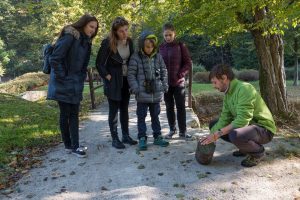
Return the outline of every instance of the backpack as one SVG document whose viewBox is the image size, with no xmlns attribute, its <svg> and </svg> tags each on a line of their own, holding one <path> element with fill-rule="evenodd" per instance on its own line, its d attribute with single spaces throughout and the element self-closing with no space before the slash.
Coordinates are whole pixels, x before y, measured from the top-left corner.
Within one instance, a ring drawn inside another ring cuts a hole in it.
<svg viewBox="0 0 300 200">
<path fill-rule="evenodd" d="M 46 44 L 44 45 L 43 46 L 43 70 L 42 68 L 43 73 L 48 74 L 52 73 L 51 72 L 51 68 L 50 64 L 49 59 L 55 47 L 55 44 Z M 73 45 L 75 38 L 74 40 L 74 36 L 70 47 L 68 50 L 68 52 L 69 52 Z"/>
<path fill-rule="evenodd" d="M 54 47 L 54 45 L 52 44 L 47 44 L 43 45 L 43 70 L 42 68 L 43 73 L 48 74 L 50 74 L 51 70 L 51 67 L 49 62 L 49 58 L 51 55 L 53 51 Z"/>
</svg>

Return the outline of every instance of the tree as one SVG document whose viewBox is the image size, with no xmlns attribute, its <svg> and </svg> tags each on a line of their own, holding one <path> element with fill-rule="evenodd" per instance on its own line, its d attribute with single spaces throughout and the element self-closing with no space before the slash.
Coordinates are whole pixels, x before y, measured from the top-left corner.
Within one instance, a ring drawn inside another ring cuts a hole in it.
<svg viewBox="0 0 300 200">
<path fill-rule="evenodd" d="M 282 36 L 287 25 L 292 25 L 295 27 L 300 21 L 300 17 L 299 13 L 300 7 L 300 2 L 291 0 L 265 0 L 267 1 L 253 0 L 250 1 L 234 0 L 221 1 L 217 0 L 193 0 L 184 2 L 184 6 L 178 7 L 178 13 L 175 18 L 178 26 L 185 30 L 187 29 L 196 34 L 205 34 L 209 35 L 211 39 L 217 43 L 226 41 L 226 39 L 234 33 L 249 31 L 253 37 L 260 66 L 259 68 L 260 74 L 260 89 L 262 96 L 266 102 L 272 113 L 281 116 L 288 114 L 288 106 L 286 88 L 284 65 L 284 50 Z"/>
</svg>

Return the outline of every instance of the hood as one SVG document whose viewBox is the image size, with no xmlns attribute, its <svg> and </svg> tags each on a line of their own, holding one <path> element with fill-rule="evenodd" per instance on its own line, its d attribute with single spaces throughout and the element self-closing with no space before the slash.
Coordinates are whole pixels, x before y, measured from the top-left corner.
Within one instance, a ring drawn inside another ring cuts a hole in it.
<svg viewBox="0 0 300 200">
<path fill-rule="evenodd" d="M 80 38 L 80 33 L 77 29 L 70 25 L 68 27 L 67 25 L 64 29 L 64 34 L 70 34 L 74 36 L 77 40 Z"/>
<path fill-rule="evenodd" d="M 151 56 L 156 54 L 158 47 L 158 38 L 152 33 L 154 32 L 148 31 L 143 31 L 140 36 L 139 39 L 139 48 L 141 52 L 143 52 L 142 50 L 144 46 L 144 41 L 147 39 L 154 39 L 155 43 L 153 52 Z"/>
</svg>

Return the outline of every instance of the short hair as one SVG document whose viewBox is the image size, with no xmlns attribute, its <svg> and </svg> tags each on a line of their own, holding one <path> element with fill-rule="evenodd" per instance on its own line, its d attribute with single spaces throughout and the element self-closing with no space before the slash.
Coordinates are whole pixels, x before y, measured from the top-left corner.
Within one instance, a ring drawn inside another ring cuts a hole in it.
<svg viewBox="0 0 300 200">
<path fill-rule="evenodd" d="M 215 65 L 210 72 L 209 76 L 209 80 L 210 80 L 215 77 L 218 79 L 222 79 L 222 75 L 226 75 L 229 80 L 233 80 L 235 77 L 234 73 L 233 73 L 232 69 L 229 65 L 225 64 L 217 64 L 219 65 Z"/>
<path fill-rule="evenodd" d="M 169 23 L 164 24 L 163 27 L 163 31 L 167 30 L 174 31 L 175 31 L 175 28 L 173 24 L 168 22 Z"/>
</svg>

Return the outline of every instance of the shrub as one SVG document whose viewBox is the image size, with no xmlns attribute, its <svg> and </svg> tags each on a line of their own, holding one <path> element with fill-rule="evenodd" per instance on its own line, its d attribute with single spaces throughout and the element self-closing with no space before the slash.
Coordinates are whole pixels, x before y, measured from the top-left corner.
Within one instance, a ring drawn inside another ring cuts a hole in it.
<svg viewBox="0 0 300 200">
<path fill-rule="evenodd" d="M 193 81 L 194 81 L 198 83 L 210 83 L 209 78 L 209 72 L 198 72 L 196 73 L 195 73 L 193 77 Z"/>
<path fill-rule="evenodd" d="M 259 72 L 256 70 L 250 69 L 246 69 L 248 70 L 243 70 L 239 72 L 237 76 L 240 80 L 249 82 L 250 81 L 255 81 L 259 80 Z"/>
<path fill-rule="evenodd" d="M 37 87 L 39 87 L 47 84 L 49 80 L 49 75 L 45 74 L 41 72 L 36 72 L 32 73 L 27 73 L 12 80 L 2 84 L 0 84 L 0 93 L 19 94 L 29 90 L 31 90 Z"/>
<path fill-rule="evenodd" d="M 196 74 L 198 72 L 206 72 L 206 70 L 204 66 L 200 64 L 193 64 L 193 74 Z"/>
</svg>

